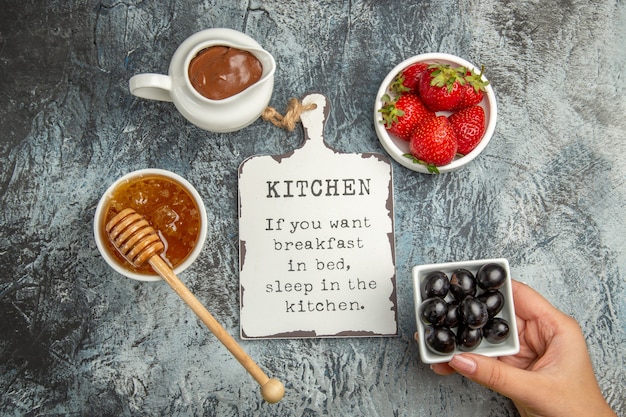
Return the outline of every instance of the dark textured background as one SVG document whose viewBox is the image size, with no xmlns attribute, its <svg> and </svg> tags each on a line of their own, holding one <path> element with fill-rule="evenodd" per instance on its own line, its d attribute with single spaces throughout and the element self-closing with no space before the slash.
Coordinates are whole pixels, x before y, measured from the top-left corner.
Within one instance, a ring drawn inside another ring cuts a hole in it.
<svg viewBox="0 0 626 417">
<path fill-rule="evenodd" d="M 625 120 L 626 6 L 623 1 L 386 1 L 356 0 L 348 2 L 238 1 L 8 1 L 0 3 L 0 415 L 129 415 L 440 416 L 516 416 L 509 400 L 459 377 L 439 378 L 417 359 L 410 270 L 414 264 L 494 257 L 508 257 L 515 277 L 525 281 L 582 324 L 602 390 L 619 415 L 626 415 L 626 226 L 626 124 Z M 237 166 L 250 155 L 281 154 L 300 145 L 302 132 L 288 133 L 260 120 L 238 133 L 218 134 L 201 131 L 184 120 L 170 104 L 137 99 L 128 93 L 128 78 L 139 72 L 165 72 L 175 48 L 193 32 L 212 27 L 230 27 L 251 35 L 276 57 L 278 67 L 272 105 L 282 110 L 289 98 L 316 91 L 326 94 L 332 107 L 325 134 L 328 144 L 344 152 L 383 151 L 372 128 L 373 101 L 380 82 L 395 64 L 420 52 L 452 52 L 485 68 L 498 98 L 499 118 L 495 136 L 483 154 L 463 170 L 440 176 L 420 175 L 394 164 L 399 326 L 398 338 L 251 341 L 241 343 L 262 368 L 283 380 L 288 390 L 284 401 L 272 407 L 261 400 L 257 385 L 165 284 L 133 282 L 114 273 L 99 256 L 91 232 L 96 203 L 109 184 L 126 172 L 147 167 L 166 168 L 187 178 L 203 196 L 210 220 L 208 243 L 198 261 L 181 277 L 233 335 L 238 333 L 238 277 Z"/>
</svg>

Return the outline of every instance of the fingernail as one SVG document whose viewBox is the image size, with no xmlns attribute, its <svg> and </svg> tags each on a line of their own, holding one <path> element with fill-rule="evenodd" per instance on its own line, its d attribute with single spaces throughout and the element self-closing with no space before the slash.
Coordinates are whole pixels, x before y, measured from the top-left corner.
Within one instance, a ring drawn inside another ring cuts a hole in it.
<svg viewBox="0 0 626 417">
<path fill-rule="evenodd" d="M 476 371 L 477 365 L 475 361 L 471 358 L 460 355 L 455 355 L 449 363 L 449 367 L 450 366 L 459 372 L 465 374 L 472 374 Z"/>
</svg>

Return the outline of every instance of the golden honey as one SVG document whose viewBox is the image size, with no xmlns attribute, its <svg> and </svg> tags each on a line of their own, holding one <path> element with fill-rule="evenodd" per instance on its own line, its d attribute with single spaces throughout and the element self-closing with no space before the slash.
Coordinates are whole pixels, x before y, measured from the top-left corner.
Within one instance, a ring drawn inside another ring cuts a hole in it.
<svg viewBox="0 0 626 417">
<path fill-rule="evenodd" d="M 199 239 L 201 223 L 199 207 L 190 193 L 180 184 L 174 180 L 160 175 L 147 175 L 131 179 L 115 188 L 110 196 L 103 223 L 100 225 L 103 237 L 108 235 L 104 229 L 106 223 L 118 213 L 126 208 L 131 208 L 145 217 L 152 227 L 156 230 L 164 244 L 165 250 L 161 256 L 172 268 L 178 267 L 190 254 Z M 134 272 L 142 274 L 155 274 L 150 265 L 146 263 L 138 268 L 126 261 L 113 246 L 111 242 L 107 239 L 105 243 L 106 248 L 121 265 Z"/>
</svg>

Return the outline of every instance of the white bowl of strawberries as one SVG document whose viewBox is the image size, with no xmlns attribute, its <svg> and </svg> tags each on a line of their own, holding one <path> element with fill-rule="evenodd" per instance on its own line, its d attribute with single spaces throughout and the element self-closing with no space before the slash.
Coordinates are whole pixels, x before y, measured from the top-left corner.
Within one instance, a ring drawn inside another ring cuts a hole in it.
<svg viewBox="0 0 626 417">
<path fill-rule="evenodd" d="M 497 106 L 493 88 L 483 74 L 483 70 L 463 59 L 450 54 L 438 53 L 428 53 L 415 56 L 402 62 L 392 69 L 381 84 L 376 97 L 374 115 L 376 132 L 383 147 L 392 158 L 405 167 L 418 172 L 433 174 L 449 172 L 460 168 L 471 161 L 484 150 L 494 133 L 497 116 Z"/>
</svg>

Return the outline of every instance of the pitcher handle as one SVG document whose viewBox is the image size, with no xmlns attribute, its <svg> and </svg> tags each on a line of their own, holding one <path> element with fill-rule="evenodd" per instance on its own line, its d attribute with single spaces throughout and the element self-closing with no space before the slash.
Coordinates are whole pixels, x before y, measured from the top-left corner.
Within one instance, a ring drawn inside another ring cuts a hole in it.
<svg viewBox="0 0 626 417">
<path fill-rule="evenodd" d="M 173 101 L 170 93 L 172 84 L 170 76 L 160 74 L 147 73 L 135 75 L 129 79 L 129 85 L 130 92 L 137 97 L 160 101 L 171 102 Z"/>
</svg>

